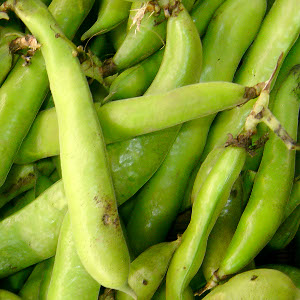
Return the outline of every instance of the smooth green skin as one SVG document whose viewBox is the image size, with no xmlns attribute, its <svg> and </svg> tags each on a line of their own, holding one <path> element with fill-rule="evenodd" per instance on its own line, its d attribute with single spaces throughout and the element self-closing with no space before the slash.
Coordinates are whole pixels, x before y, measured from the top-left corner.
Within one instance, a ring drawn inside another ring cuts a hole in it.
<svg viewBox="0 0 300 300">
<path fill-rule="evenodd" d="M 33 265 L 29 267 L 24 269 L 16 273 L 1 280 L 0 285 L 1 287 L 6 289 L 12 292 L 16 292 L 16 293 L 20 290 L 31 273 L 33 269 Z"/>
<path fill-rule="evenodd" d="M 265 145 L 262 160 L 258 171 L 256 175 L 250 198 L 242 216 L 236 231 L 218 271 L 217 276 L 222 279 L 224 276 L 236 273 L 249 263 L 270 240 L 280 225 L 283 218 L 284 210 L 290 195 L 294 177 L 295 155 L 295 151 L 288 150 L 284 143 L 276 136 L 274 132 L 270 132 L 269 139 Z M 297 136 L 298 114 L 300 102 L 299 101 L 299 90 L 300 66 L 298 65 L 289 75 L 281 87 L 277 94 L 273 109 L 273 113 L 294 140 Z"/>
<path fill-rule="evenodd" d="M 294 182 L 289 200 L 285 208 L 284 215 L 283 219 L 285 220 L 300 204 L 300 180 L 296 180 L 298 181 Z"/>
<path fill-rule="evenodd" d="M 119 25 L 108 33 L 108 35 L 113 46 L 116 51 L 120 46 L 124 40 L 126 36 L 127 32 L 127 22 L 125 21 L 119 24 Z"/>
<path fill-rule="evenodd" d="M 126 226 L 130 218 L 132 212 L 135 205 L 136 199 L 136 197 L 133 197 L 131 198 L 118 208 L 120 216 L 123 221 L 125 225 Z"/>
<path fill-rule="evenodd" d="M 161 283 L 167 271 L 170 262 L 174 252 L 178 247 L 180 243 L 180 237 L 178 240 L 171 242 L 166 242 L 155 245 L 149 248 L 142 253 L 131 263 L 129 279 L 129 283 L 135 292 L 139 299 L 144 300 L 150 300 Z M 132 299 L 131 297 L 121 292 L 117 292 L 116 299 L 119 300 Z"/>
<path fill-rule="evenodd" d="M 40 285 L 39 294 L 39 300 L 47 300 L 47 295 L 50 282 L 53 268 L 55 256 L 53 256 L 45 261 L 45 266 Z"/>
<path fill-rule="evenodd" d="M 100 4 L 98 16 L 97 20 L 91 28 L 82 35 L 81 40 L 83 41 L 95 35 L 102 34 L 109 31 L 115 27 L 123 21 L 129 16 L 129 10 L 131 6 L 131 2 L 124 0 L 102 0 Z"/>
<path fill-rule="evenodd" d="M 54 165 L 48 160 L 43 160 L 39 162 L 35 165 L 31 164 L 25 165 L 13 165 L 7 178 L 5 182 L 0 189 L 0 206 L 2 206 L 17 196 L 30 189 L 34 187 L 36 180 L 35 168 L 43 174 L 48 175 L 54 170 Z"/>
<path fill-rule="evenodd" d="M 286 274 L 287 275 L 291 278 L 295 285 L 299 290 L 300 286 L 300 270 L 297 268 L 289 265 L 275 264 L 269 264 L 261 267 L 261 268 L 270 269 L 274 269 Z"/>
<path fill-rule="evenodd" d="M 244 93 L 249 89 L 240 85 L 227 82 L 212 82 L 205 83 L 191 84 L 172 91 L 138 97 L 129 99 L 110 102 L 102 106 L 96 102 L 95 107 L 101 123 L 106 144 L 113 143 L 131 138 L 140 135 L 167 128 L 191 120 L 195 119 L 215 113 L 221 110 L 228 109 L 241 104 L 256 96 Z M 17 163 L 24 163 L 35 160 L 37 155 L 30 152 L 33 146 L 33 151 L 40 146 L 38 158 L 59 154 L 58 131 L 56 110 L 52 109 L 44 111 L 40 114 L 31 131 L 24 143 L 18 155 Z M 195 78 L 187 76 L 181 79 L 182 85 L 186 82 L 191 82 Z M 49 138 L 50 136 L 52 144 L 43 145 L 47 142 L 50 142 Z M 174 85 L 178 85 L 178 81 L 174 81 Z M 34 158 L 30 157 L 31 154 Z"/>
<path fill-rule="evenodd" d="M 22 66 L 23 62 L 19 60 L 1 87 L 0 94 L 1 111 L 0 112 L 0 153 L 1 161 L 0 176 L 0 186 L 2 185 L 9 171 L 24 137 L 25 137 L 45 97 L 48 90 L 48 78 L 42 54 L 38 52 L 31 61 L 31 64 L 25 68 Z M 94 0 L 54 0 L 49 7 L 50 11 L 67 36 L 72 37 L 86 16 L 93 4 Z"/>
<path fill-rule="evenodd" d="M 52 274 L 47 296 L 48 300 L 70 299 L 87 300 L 97 299 L 100 287 L 100 284 L 91 277 L 84 268 L 77 254 L 73 238 L 72 229 L 70 221 L 69 213 L 67 213 L 62 224 L 59 237 Z"/>
<path fill-rule="evenodd" d="M 192 84 L 198 82 L 200 77 L 202 64 L 202 45 L 196 28 L 187 10 L 182 5 L 179 7 L 180 11 L 176 16 L 170 16 L 167 22 L 167 35 L 165 51 L 161 65 L 153 81 L 144 95 L 158 94 L 160 92 L 167 91 L 186 85 Z"/>
<path fill-rule="evenodd" d="M 272 8 L 265 18 L 253 44 L 246 55 L 245 59 L 235 78 L 235 82 L 240 84 L 251 85 L 268 80 L 276 66 L 279 57 L 282 52 L 285 57 L 293 45 L 299 34 L 300 30 L 300 9 L 298 0 L 292 0 L 288 1 L 282 0 L 276 0 Z M 217 147 L 225 143 L 228 132 L 236 136 L 243 128 L 246 118 L 249 114 L 256 100 L 253 100 L 244 105 L 222 113 L 218 115 L 211 129 L 202 157 L 202 161 L 214 147 Z"/>
<path fill-rule="evenodd" d="M 76 248 L 81 261 L 88 273 L 98 282 L 107 287 L 122 290 L 134 296 L 127 282 L 128 278 L 130 261 L 129 254 L 120 224 L 112 179 L 110 173 L 104 141 L 87 81 L 81 69 L 79 60 L 73 54 L 74 48 L 70 48 L 70 43 L 64 38 L 61 30 L 45 6 L 36 1 L 21 0 L 12 5 L 15 12 L 43 46 L 41 50 L 44 57 L 51 90 L 57 111 L 59 127 L 60 154 L 65 193 L 68 200 L 68 206 Z M 57 38 L 58 33 L 61 37 Z"/>
<path fill-rule="evenodd" d="M 116 66 L 118 70 L 122 70 L 132 66 L 143 60 L 155 52 L 163 46 L 166 38 L 166 34 L 167 22 L 165 22 L 165 17 L 162 10 L 157 17 L 155 14 L 150 16 L 149 12 L 145 14 L 140 26 L 140 30 L 137 30 L 136 26 L 132 26 L 127 33 L 126 37 L 123 42 L 118 49 L 112 60 Z M 190 10 L 194 0 L 182 0 L 183 4 L 188 11 Z M 140 3 L 133 3 L 132 7 L 139 7 Z"/>
<path fill-rule="evenodd" d="M 225 299 L 236 300 L 244 299 L 246 300 L 259 299 L 264 300 L 268 299 L 289 300 L 299 299 L 300 293 L 290 278 L 286 275 L 279 271 L 270 269 L 258 269 L 242 273 L 235 276 L 223 285 L 217 287 L 205 297 L 202 299 L 209 300 Z"/>
<path fill-rule="evenodd" d="M 109 101 L 122 99 L 136 97 L 143 95 L 148 88 L 155 77 L 159 69 L 164 53 L 164 49 L 161 49 L 140 63 L 132 67 L 127 69 L 120 74 L 113 82 L 109 90 L 109 95 L 105 99 L 105 101 Z"/>
<path fill-rule="evenodd" d="M 60 156 L 58 155 L 53 157 L 52 156 L 52 160 L 55 166 L 56 170 L 57 170 L 60 177 L 61 179 L 62 175 L 61 164 Z"/>
<path fill-rule="evenodd" d="M 67 202 L 64 193 L 62 181 L 60 181 L 51 187 L 34 201 L 22 209 L 5 219 L 0 224 L 1 238 L 0 259 L 0 278 L 6 277 L 33 264 L 37 263 L 54 255 L 56 250 L 57 241 L 60 228 L 63 218 L 67 210 Z"/>
<path fill-rule="evenodd" d="M 201 265 L 205 253 L 207 241 L 209 235 L 228 198 L 233 185 L 240 173 L 244 164 L 246 156 L 246 152 L 243 148 L 227 147 L 222 153 L 209 174 L 193 204 L 191 219 L 189 224 L 182 237 L 182 243 L 176 251 L 169 267 L 166 280 L 167 285 L 166 294 L 168 299 L 182 299 L 183 292 L 197 272 Z"/>
<path fill-rule="evenodd" d="M 287 218 L 280 226 L 268 244 L 268 246 L 272 248 L 277 250 L 279 249 L 283 249 L 292 241 L 296 234 L 298 230 L 300 223 L 300 206 L 298 206 Z"/>
<path fill-rule="evenodd" d="M 192 189 L 190 203 L 191 201 L 191 207 L 194 202 L 204 182 L 216 163 L 218 161 L 219 157 L 225 149 L 224 147 L 220 147 L 212 150 L 209 154 L 205 160 L 198 169 L 197 174 L 194 181 Z"/>
<path fill-rule="evenodd" d="M 0 290 L 0 299 L 3 300 L 20 300 L 22 299 L 18 296 L 8 291 L 4 290 Z"/>
<path fill-rule="evenodd" d="M 153 296 L 152 300 L 165 300 L 166 298 L 166 284 L 164 283 L 156 292 Z M 186 300 L 190 300 L 195 299 L 193 294 L 193 290 L 189 287 L 184 291 L 183 295 L 183 299 Z"/>
<path fill-rule="evenodd" d="M 32 272 L 20 291 L 19 294 L 23 300 L 38 300 L 39 298 L 39 294 L 40 286 L 42 278 L 46 265 L 46 260 L 37 264 L 34 268 Z"/>
<path fill-rule="evenodd" d="M 202 270 L 206 280 L 209 280 L 213 273 L 219 267 L 227 248 L 230 243 L 236 229 L 239 221 L 242 214 L 242 195 L 243 195 L 241 178 L 239 178 L 234 184 L 229 197 L 216 222 L 208 238 L 206 250 L 202 266 Z"/>
<path fill-rule="evenodd" d="M 213 15 L 218 8 L 225 0 L 206 0 L 200 2 L 193 7 L 191 12 L 191 16 L 195 24 L 200 35 L 201 36 L 204 34 L 210 21 L 213 16 Z"/>
<path fill-rule="evenodd" d="M 253 185 L 255 180 L 256 172 L 251 170 L 245 170 L 242 176 L 243 184 L 243 208 L 246 207 L 248 201 L 252 190 Z"/>
<path fill-rule="evenodd" d="M 23 34 L 22 33 L 12 28 L 7 28 L 0 26 L 0 79 L 0 87 L 7 76 L 13 65 L 14 58 L 12 53 L 10 53 L 9 46 L 10 42 L 16 38 L 21 36 Z"/>
</svg>

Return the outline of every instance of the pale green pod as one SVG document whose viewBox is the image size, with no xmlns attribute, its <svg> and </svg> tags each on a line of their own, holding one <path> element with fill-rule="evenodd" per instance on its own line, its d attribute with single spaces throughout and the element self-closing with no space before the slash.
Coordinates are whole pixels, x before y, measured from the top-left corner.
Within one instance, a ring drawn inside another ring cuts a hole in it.
<svg viewBox="0 0 300 300">
<path fill-rule="evenodd" d="M 206 300 L 242 300 L 255 300 L 253 299 L 269 300 L 273 299 L 280 300 L 295 300 L 300 298 L 300 290 L 296 288 L 292 280 L 286 275 L 280 271 L 268 269 L 258 269 L 242 273 L 235 276 L 224 284 L 217 287 L 204 298 Z"/>
</svg>

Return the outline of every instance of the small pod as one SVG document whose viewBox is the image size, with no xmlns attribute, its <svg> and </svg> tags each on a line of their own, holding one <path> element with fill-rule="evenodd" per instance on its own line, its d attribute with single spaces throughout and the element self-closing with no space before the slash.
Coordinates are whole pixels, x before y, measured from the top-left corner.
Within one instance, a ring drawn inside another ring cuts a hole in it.
<svg viewBox="0 0 300 300">
<path fill-rule="evenodd" d="M 300 295 L 300 290 L 296 287 L 291 279 L 286 275 L 276 270 L 266 269 L 258 269 L 242 273 L 235 276 L 223 285 L 217 287 L 202 299 L 209 300 L 215 300 L 219 299 L 230 300 L 237 300 L 244 299 L 242 300 L 265 299 L 277 299 L 288 300 L 299 299 Z"/>
<path fill-rule="evenodd" d="M 103 0 L 100 4 L 97 21 L 95 23 L 91 28 L 82 35 L 81 40 L 83 41 L 96 35 L 105 33 L 114 28 L 129 16 L 129 10 L 131 5 L 130 1 L 122 0 Z"/>
<path fill-rule="evenodd" d="M 131 263 L 129 279 L 129 284 L 133 289 L 137 295 L 138 299 L 148 300 L 152 299 L 152 297 L 162 281 L 168 268 L 171 259 L 174 252 L 178 247 L 181 241 L 181 237 L 177 240 L 172 242 L 166 242 L 155 245 L 151 247 L 146 250 L 141 254 Z M 121 292 L 117 292 L 116 299 L 119 300 L 132 299 L 131 297 Z"/>
</svg>

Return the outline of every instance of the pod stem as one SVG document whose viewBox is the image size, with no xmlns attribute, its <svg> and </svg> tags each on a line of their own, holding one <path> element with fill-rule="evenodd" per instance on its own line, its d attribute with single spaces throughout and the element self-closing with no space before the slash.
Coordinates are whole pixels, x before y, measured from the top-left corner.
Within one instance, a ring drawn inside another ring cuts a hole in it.
<svg viewBox="0 0 300 300">
<path fill-rule="evenodd" d="M 210 290 L 219 285 L 220 279 L 217 274 L 217 271 L 219 270 L 216 270 L 205 286 L 194 293 L 194 296 L 200 296 L 207 291 Z"/>
<path fill-rule="evenodd" d="M 272 73 L 270 77 L 265 83 L 261 93 L 254 105 L 251 111 L 246 120 L 244 128 L 247 133 L 255 134 L 257 125 L 262 122 L 266 124 L 269 128 L 271 130 L 283 141 L 289 150 L 300 150 L 300 145 L 297 145 L 296 141 L 294 141 L 280 123 L 278 119 L 271 112 L 268 107 L 269 103 L 269 97 L 271 86 L 272 81 L 273 81 L 278 68 L 282 61 L 283 57 L 283 52 L 279 57 L 275 68 Z"/>
</svg>

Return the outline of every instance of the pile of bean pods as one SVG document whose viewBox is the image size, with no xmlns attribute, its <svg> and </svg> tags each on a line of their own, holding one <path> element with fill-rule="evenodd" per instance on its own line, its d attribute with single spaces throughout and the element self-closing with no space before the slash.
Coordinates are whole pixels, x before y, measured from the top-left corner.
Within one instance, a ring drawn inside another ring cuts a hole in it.
<svg viewBox="0 0 300 300">
<path fill-rule="evenodd" d="M 51 0 L 0 0 L 0 299 L 50 300 L 147 299 L 187 300 L 192 299 L 253 299 L 278 300 L 300 299 L 300 168 L 298 123 L 300 100 L 300 0 Z"/>
</svg>

